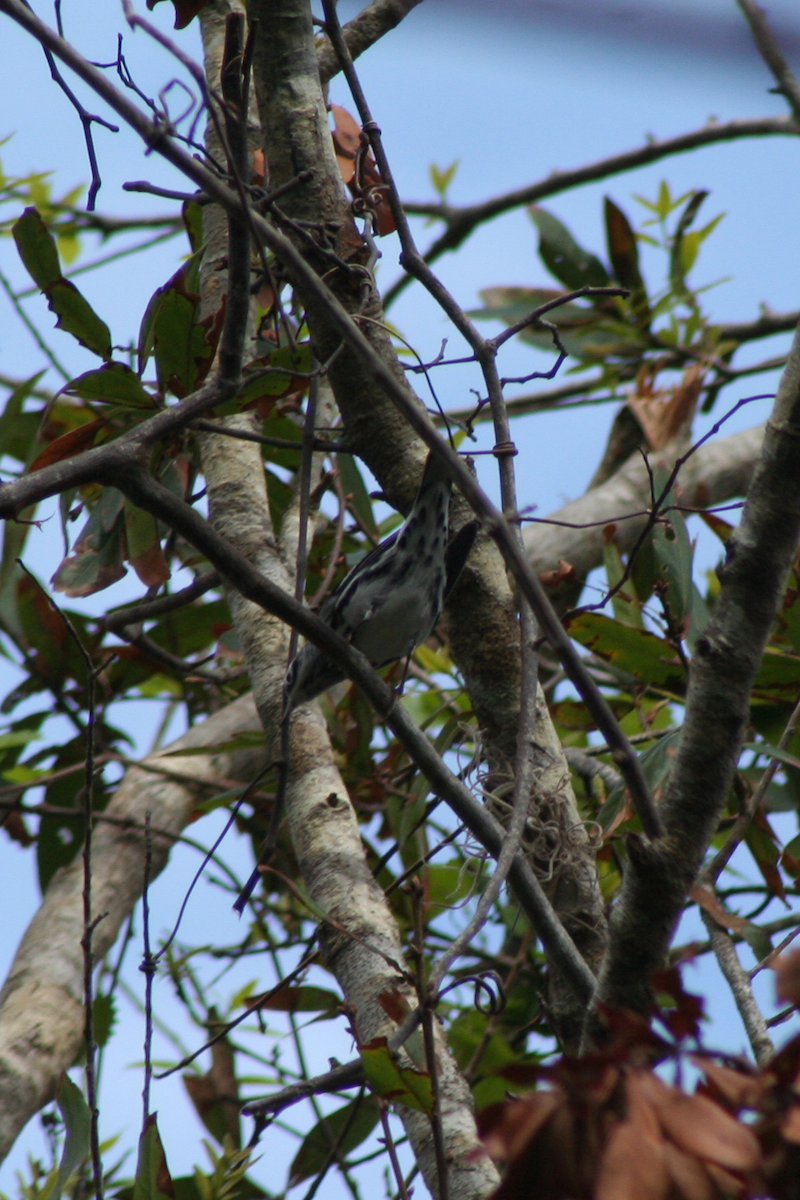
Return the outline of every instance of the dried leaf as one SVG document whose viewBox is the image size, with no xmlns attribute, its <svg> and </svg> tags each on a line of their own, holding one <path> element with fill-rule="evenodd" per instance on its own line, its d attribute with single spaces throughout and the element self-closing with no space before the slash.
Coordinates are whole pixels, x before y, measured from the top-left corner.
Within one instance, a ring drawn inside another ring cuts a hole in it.
<svg viewBox="0 0 800 1200">
<path fill-rule="evenodd" d="M 700 1095 L 688 1095 L 673 1087 L 669 1087 L 653 1074 L 642 1072 L 639 1084 L 656 1111 L 661 1128 L 681 1149 L 727 1168 L 746 1171 L 754 1169 L 760 1161 L 759 1145 L 752 1131 L 707 1097 Z"/>
<path fill-rule="evenodd" d="M 653 370 L 649 365 L 642 368 L 637 378 L 636 390 L 628 396 L 628 404 L 636 416 L 644 431 L 651 449 L 656 450 L 662 449 L 686 426 L 691 422 L 697 399 L 702 388 L 706 369 L 702 364 L 692 364 L 684 373 L 681 382 L 673 388 L 657 389 L 653 387 L 654 377 Z"/>
<path fill-rule="evenodd" d="M 348 111 L 341 106 L 333 104 L 331 108 L 335 126 L 332 136 L 338 165 L 344 184 L 349 184 L 353 178 L 355 169 L 355 161 L 361 140 L 361 128 Z"/>
<path fill-rule="evenodd" d="M 776 996 L 779 1001 L 785 1001 L 795 1005 L 800 1005 L 800 949 L 795 949 L 789 953 L 781 956 L 774 962 Z"/>
<path fill-rule="evenodd" d="M 741 933 L 750 924 L 747 920 L 730 913 L 726 910 L 716 895 L 699 884 L 695 884 L 689 891 L 689 896 L 723 928 L 736 933 Z"/>
<path fill-rule="evenodd" d="M 780 1132 L 782 1137 L 786 1140 L 795 1143 L 800 1143 L 800 1104 L 794 1104 L 788 1110 L 780 1126 Z"/>
<path fill-rule="evenodd" d="M 30 474 L 45 467 L 73 456 L 91 447 L 98 432 L 107 423 L 101 419 L 95 419 L 80 425 L 50 442 L 33 461 L 28 469 Z"/>
<path fill-rule="evenodd" d="M 715 1200 L 717 1192 L 703 1163 L 698 1159 L 685 1153 L 668 1141 L 664 1143 L 665 1162 L 672 1181 L 678 1189 L 683 1200 Z"/>
<path fill-rule="evenodd" d="M 564 559 L 559 559 L 557 568 L 552 570 L 546 571 L 540 574 L 540 580 L 547 587 L 553 588 L 565 583 L 576 581 L 577 577 L 574 567 Z"/>
<path fill-rule="evenodd" d="M 516 1158 L 564 1101 L 563 1093 L 555 1091 L 535 1091 L 520 1099 L 511 1100 L 484 1110 L 479 1117 L 479 1129 L 481 1138 L 487 1151 L 491 1157 L 501 1161 L 510 1161 Z"/>
<path fill-rule="evenodd" d="M 594 1194 L 595 1200 L 660 1200 L 668 1195 L 670 1180 L 665 1158 L 663 1139 L 632 1119 L 618 1123 L 610 1136 L 600 1163 Z"/>
<path fill-rule="evenodd" d="M 721 1065 L 708 1058 L 701 1056 L 692 1056 L 691 1060 L 705 1075 L 707 1079 L 723 1100 L 734 1109 L 758 1107 L 768 1083 L 762 1077 L 748 1074 Z"/>
</svg>

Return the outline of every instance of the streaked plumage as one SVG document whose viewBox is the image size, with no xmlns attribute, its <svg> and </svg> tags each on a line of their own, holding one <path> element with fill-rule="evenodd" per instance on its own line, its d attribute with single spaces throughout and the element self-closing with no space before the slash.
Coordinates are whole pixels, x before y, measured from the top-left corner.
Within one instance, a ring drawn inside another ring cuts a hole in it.
<svg viewBox="0 0 800 1200">
<path fill-rule="evenodd" d="M 406 657 L 431 634 L 446 598 L 463 566 L 478 530 L 476 521 L 465 527 L 448 547 L 447 537 L 451 484 L 435 457 L 429 454 L 419 491 L 405 523 L 358 562 L 323 605 L 319 615 L 330 627 L 355 645 L 377 668 Z M 316 647 L 308 642 L 299 652 L 288 669 L 286 681 L 286 708 L 291 708 L 308 701 L 345 678 L 343 672 Z"/>
</svg>

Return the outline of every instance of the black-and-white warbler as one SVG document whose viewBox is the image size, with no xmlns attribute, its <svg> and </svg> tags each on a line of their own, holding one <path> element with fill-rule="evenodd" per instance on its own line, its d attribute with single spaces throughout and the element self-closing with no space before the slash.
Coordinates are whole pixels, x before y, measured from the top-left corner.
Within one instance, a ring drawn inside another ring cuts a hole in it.
<svg viewBox="0 0 800 1200">
<path fill-rule="evenodd" d="M 410 655 L 432 632 L 447 597 L 462 570 L 477 535 L 478 522 L 470 522 L 448 543 L 447 539 L 451 484 L 435 455 L 429 453 L 420 487 L 410 512 L 403 525 L 361 559 L 321 607 L 320 618 L 359 649 L 377 669 Z M 285 677 L 285 712 L 310 700 L 347 676 L 312 643 L 307 643 L 294 658 Z"/>
</svg>

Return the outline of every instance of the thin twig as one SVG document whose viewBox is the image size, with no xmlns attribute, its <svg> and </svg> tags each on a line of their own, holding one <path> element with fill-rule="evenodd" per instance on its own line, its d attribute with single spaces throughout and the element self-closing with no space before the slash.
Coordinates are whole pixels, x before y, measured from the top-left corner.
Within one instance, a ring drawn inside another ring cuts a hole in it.
<svg viewBox="0 0 800 1200">
<path fill-rule="evenodd" d="M 95 774 L 95 672 L 91 657 L 72 622 L 66 614 L 53 600 L 21 560 L 16 560 L 42 593 L 49 606 L 63 623 L 84 664 L 86 672 L 86 710 L 87 714 L 84 798 L 83 883 L 82 895 L 83 911 L 83 935 L 81 941 L 83 956 L 85 1073 L 88 1109 L 90 1113 L 90 1147 L 95 1200 L 103 1200 L 103 1172 L 99 1139 L 99 1112 L 97 1102 L 96 1073 L 96 1047 L 94 1039 L 94 1007 L 93 984 L 94 957 L 92 943 L 94 930 L 107 914 L 93 915 L 92 896 L 92 827 Z"/>
<path fill-rule="evenodd" d="M 156 962 L 151 953 L 149 915 L 149 889 L 152 860 L 152 832 L 150 824 L 151 815 L 149 809 L 145 814 L 145 857 L 142 899 L 143 941 L 143 958 L 139 968 L 145 974 L 145 991 L 144 1006 L 145 1026 L 144 1049 L 144 1079 L 142 1097 L 143 1108 L 142 1133 L 146 1132 L 150 1109 L 150 1091 L 152 1076 L 152 1045 L 153 1023 L 152 996 L 153 982 L 156 969 Z"/>
<path fill-rule="evenodd" d="M 768 117 L 709 124 L 691 132 L 660 141 L 652 139 L 639 148 L 608 157 L 572 170 L 553 172 L 542 180 L 502 194 L 475 205 L 456 207 L 441 203 L 404 201 L 404 209 L 409 215 L 439 218 L 446 222 L 446 229 L 425 252 L 425 262 L 431 264 L 448 251 L 457 249 L 476 227 L 509 211 L 583 185 L 626 172 L 647 164 L 706 145 L 743 138 L 777 135 L 797 135 L 800 131 L 798 124 L 788 118 Z M 402 277 L 384 294 L 387 307 L 411 283 L 411 276 Z"/>
<path fill-rule="evenodd" d="M 722 972 L 729 986 L 746 1031 L 756 1062 L 761 1066 L 774 1055 L 774 1047 L 769 1037 L 765 1020 L 756 1003 L 748 973 L 742 968 L 731 935 L 711 915 L 701 908 L 701 916 L 709 934 L 712 949 Z"/>
<path fill-rule="evenodd" d="M 379 1109 L 380 1119 L 384 1135 L 383 1142 L 387 1152 L 398 1189 L 398 1197 L 402 1200 L 410 1200 L 409 1193 L 403 1177 L 389 1123 L 387 1104 L 378 1096 L 377 1101 Z"/>
<path fill-rule="evenodd" d="M 735 850 L 745 836 L 754 815 L 760 806 L 774 777 L 781 764 L 777 757 L 773 757 L 765 768 L 757 785 L 747 803 L 742 805 L 742 810 L 739 814 L 725 842 L 703 873 L 702 880 L 713 886 Z M 800 699 L 790 717 L 778 743 L 777 749 L 781 751 L 786 750 L 800 725 Z"/>
<path fill-rule="evenodd" d="M 209 433 L 213 433 L 236 439 L 249 441 L 280 449 L 301 450 L 302 443 L 288 439 L 267 436 L 246 430 L 233 429 L 205 419 L 200 419 L 193 423 L 193 427 Z M 315 436 L 312 440 L 312 446 L 315 451 L 324 452 L 352 452 L 345 442 Z"/>
<path fill-rule="evenodd" d="M 765 62 L 775 78 L 777 86 L 772 90 L 784 96 L 788 103 L 795 121 L 800 123 L 800 85 L 769 27 L 766 12 L 753 0 L 736 0 L 748 23 L 755 43 Z"/>
<path fill-rule="evenodd" d="M 414 915 L 417 998 L 422 1025 L 426 1065 L 429 1073 L 433 1100 L 433 1111 L 429 1113 L 437 1167 L 438 1200 L 450 1200 L 449 1174 L 443 1130 L 441 1096 L 434 1030 L 434 1018 L 435 990 L 425 978 L 424 919 L 423 915 L 424 891 L 416 876 L 409 885 Z"/>
<path fill-rule="evenodd" d="M 216 570 L 197 576 L 193 583 L 182 590 L 116 610 L 103 617 L 100 623 L 107 630 L 114 631 L 118 628 L 146 621 L 173 611 L 197 599 L 220 584 L 220 577 Z"/>
</svg>

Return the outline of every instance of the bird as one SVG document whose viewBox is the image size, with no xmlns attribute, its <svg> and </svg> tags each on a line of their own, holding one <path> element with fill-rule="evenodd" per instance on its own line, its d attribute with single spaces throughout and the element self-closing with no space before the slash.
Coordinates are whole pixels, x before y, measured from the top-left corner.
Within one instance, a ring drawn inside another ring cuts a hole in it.
<svg viewBox="0 0 800 1200">
<path fill-rule="evenodd" d="M 361 651 L 377 669 L 400 659 L 409 660 L 415 648 L 430 635 L 472 549 L 480 523 L 470 521 L 448 542 L 447 533 L 452 484 L 441 459 L 432 453 L 428 455 L 417 495 L 404 523 L 358 562 L 323 604 L 319 616 L 327 625 Z M 346 678 L 344 671 L 312 643 L 306 643 L 293 659 L 285 676 L 284 715 Z"/>
</svg>

